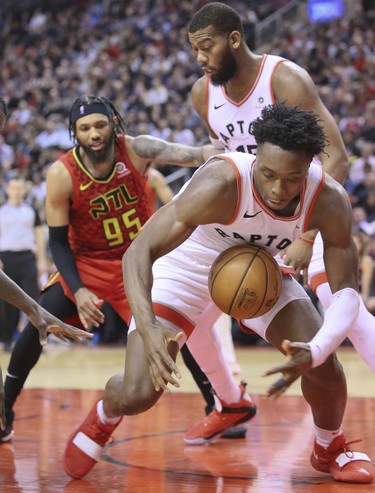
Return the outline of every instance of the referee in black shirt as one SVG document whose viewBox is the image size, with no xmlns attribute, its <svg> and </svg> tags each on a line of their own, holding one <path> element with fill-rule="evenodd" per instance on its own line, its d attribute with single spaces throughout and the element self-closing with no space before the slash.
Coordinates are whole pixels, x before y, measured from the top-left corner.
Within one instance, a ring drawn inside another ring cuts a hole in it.
<svg viewBox="0 0 375 493">
<path fill-rule="evenodd" d="M 7 185 L 7 200 L 0 208 L 0 268 L 32 298 L 37 299 L 39 288 L 39 276 L 47 272 L 46 240 L 38 211 L 23 200 L 27 191 L 25 181 L 20 178 L 11 178 Z M 12 340 L 18 325 L 20 313 L 18 309 L 1 300 L 0 339 L 4 344 L 4 350 L 10 351 L 12 346 Z"/>
</svg>

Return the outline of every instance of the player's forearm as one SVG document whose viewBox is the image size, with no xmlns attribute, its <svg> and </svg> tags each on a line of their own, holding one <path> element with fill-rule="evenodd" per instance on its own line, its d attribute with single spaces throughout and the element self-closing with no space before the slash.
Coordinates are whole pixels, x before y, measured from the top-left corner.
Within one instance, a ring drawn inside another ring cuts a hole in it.
<svg viewBox="0 0 375 493">
<path fill-rule="evenodd" d="M 37 304 L 32 298 L 28 295 L 13 281 L 2 271 L 0 271 L 0 297 L 5 301 L 9 303 L 25 313 L 28 316 L 35 308 Z"/>
<path fill-rule="evenodd" d="M 351 288 L 346 288 L 334 293 L 332 301 L 324 316 L 324 321 L 319 331 L 309 343 L 314 367 L 320 366 L 327 358 L 331 354 L 336 350 L 345 339 L 349 331 L 355 322 L 358 316 L 360 304 L 360 298 L 358 292 Z"/>
<path fill-rule="evenodd" d="M 155 322 L 155 316 L 151 297 L 152 277 L 152 272 L 151 263 L 146 261 L 138 262 L 141 255 L 133 242 L 124 255 L 122 261 L 122 268 L 124 287 L 127 299 L 138 330 L 142 331 L 142 329 L 147 327 L 151 323 Z"/>
<path fill-rule="evenodd" d="M 349 169 L 349 163 L 347 154 L 343 151 L 339 151 L 330 147 L 329 149 L 325 149 L 325 153 L 319 156 L 323 165 L 324 171 L 338 182 L 341 184 L 344 184 L 347 178 Z"/>
<path fill-rule="evenodd" d="M 215 147 L 215 145 L 212 145 L 208 144 L 203 147 L 203 156 L 204 162 L 210 157 L 221 153 L 224 152 L 224 148 L 223 147 L 219 148 Z"/>
<path fill-rule="evenodd" d="M 59 227 L 49 227 L 49 240 L 52 257 L 55 264 L 58 270 L 64 279 L 72 293 L 75 294 L 80 288 L 84 287 L 79 275 L 74 256 L 68 241 L 68 226 L 63 226 Z"/>
<path fill-rule="evenodd" d="M 36 252 L 37 262 L 46 265 L 47 263 L 46 246 L 47 244 L 43 229 L 42 227 L 39 227 L 35 229 L 35 234 Z"/>
</svg>

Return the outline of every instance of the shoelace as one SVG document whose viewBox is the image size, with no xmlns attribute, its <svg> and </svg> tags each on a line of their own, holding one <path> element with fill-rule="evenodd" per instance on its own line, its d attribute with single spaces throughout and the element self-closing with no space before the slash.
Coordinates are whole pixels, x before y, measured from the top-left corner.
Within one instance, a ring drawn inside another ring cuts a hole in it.
<svg viewBox="0 0 375 493">
<path fill-rule="evenodd" d="M 349 442 L 344 442 L 344 443 L 341 449 L 344 454 L 349 458 L 355 457 L 354 456 L 354 452 L 351 450 L 350 445 L 364 441 L 361 439 L 357 439 Z"/>
<path fill-rule="evenodd" d="M 114 440 L 112 436 L 111 435 L 111 431 L 107 431 L 100 428 L 96 421 L 95 423 L 90 424 L 86 433 L 91 439 L 100 444 L 105 443 L 103 444 L 110 442 L 111 444 Z"/>
</svg>

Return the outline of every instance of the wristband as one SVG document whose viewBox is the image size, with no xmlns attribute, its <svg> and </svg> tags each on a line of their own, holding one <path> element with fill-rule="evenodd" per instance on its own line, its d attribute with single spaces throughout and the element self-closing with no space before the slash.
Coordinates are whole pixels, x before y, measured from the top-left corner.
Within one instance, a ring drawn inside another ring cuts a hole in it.
<svg viewBox="0 0 375 493">
<path fill-rule="evenodd" d="M 302 237 L 297 238 L 300 240 L 310 245 L 314 245 L 314 241 L 316 240 L 312 240 L 301 236 Z"/>
</svg>

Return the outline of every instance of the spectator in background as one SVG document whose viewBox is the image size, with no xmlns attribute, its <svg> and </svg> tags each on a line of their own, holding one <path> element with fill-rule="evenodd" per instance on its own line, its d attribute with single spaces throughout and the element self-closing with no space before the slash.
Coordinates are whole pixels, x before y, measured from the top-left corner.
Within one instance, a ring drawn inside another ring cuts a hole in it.
<svg viewBox="0 0 375 493">
<path fill-rule="evenodd" d="M 361 296 L 368 310 L 373 314 L 375 310 L 375 298 L 373 295 L 373 286 L 374 262 L 373 258 L 369 255 L 368 250 L 371 241 L 371 237 L 364 231 L 360 230 L 353 232 L 353 239 L 358 249 L 359 263 L 359 283 Z"/>
<path fill-rule="evenodd" d="M 374 89 L 373 99 L 366 104 L 363 123 L 359 131 L 359 139 L 366 140 L 375 143 L 375 91 Z M 375 72 L 374 75 L 374 80 L 375 80 Z M 375 86 L 375 81 L 374 83 Z"/>
<path fill-rule="evenodd" d="M 352 211 L 353 221 L 353 230 L 354 232 L 363 231 L 371 237 L 374 232 L 373 228 L 374 229 L 370 223 L 368 222 L 366 212 L 363 207 L 358 206 L 354 206 Z"/>
<path fill-rule="evenodd" d="M 10 179 L 7 185 L 7 202 L 0 207 L 0 266 L 3 271 L 32 298 L 36 301 L 39 290 L 39 278 L 48 272 L 48 265 L 46 253 L 46 239 L 41 221 L 37 210 L 23 200 L 27 190 L 25 181 L 21 178 L 16 177 Z M 20 313 L 18 309 L 7 303 L 1 302 L 1 318 L 0 329 L 1 339 L 4 344 L 4 350 L 11 351 L 12 341 L 16 334 Z"/>
<path fill-rule="evenodd" d="M 371 172 L 375 174 L 375 164 L 374 143 L 365 140 L 360 147 L 361 156 L 353 161 L 350 167 L 349 173 L 349 177 L 354 184 L 357 185 L 360 183 L 365 181 L 366 175 Z"/>
<path fill-rule="evenodd" d="M 3 172 L 6 172 L 10 170 L 13 164 L 15 158 L 15 154 L 14 151 L 10 145 L 8 145 L 4 139 L 4 138 L 0 133 L 0 161 Z"/>
</svg>

